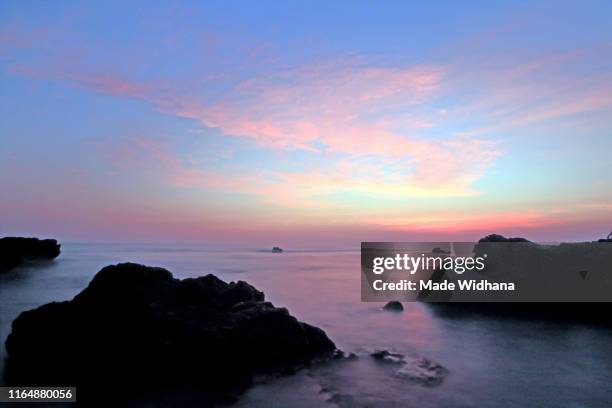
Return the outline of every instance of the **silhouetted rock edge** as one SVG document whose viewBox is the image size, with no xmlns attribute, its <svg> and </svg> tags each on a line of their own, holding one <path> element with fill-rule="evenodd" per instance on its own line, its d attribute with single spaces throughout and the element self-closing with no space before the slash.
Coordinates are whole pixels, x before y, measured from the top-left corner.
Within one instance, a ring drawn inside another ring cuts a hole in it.
<svg viewBox="0 0 612 408">
<path fill-rule="evenodd" d="M 46 239 L 15 237 L 5 237 L 0 239 L 0 272 L 7 271 L 19 265 L 27 260 L 48 260 L 56 258 L 60 253 L 60 246 L 55 239 Z"/>
<path fill-rule="evenodd" d="M 110 382 L 120 389 L 128 384 L 131 389 L 145 389 L 157 386 L 192 385 L 207 394 L 235 395 L 248 387 L 257 373 L 278 373 L 293 369 L 316 359 L 331 357 L 337 348 L 321 329 L 299 321 L 284 308 L 278 308 L 265 301 L 264 293 L 243 281 L 227 283 L 212 275 L 180 280 L 173 277 L 169 270 L 130 263 L 106 266 L 97 273 L 88 286 L 70 301 L 54 302 L 23 313 L 13 322 L 12 331 L 6 342 L 8 354 L 7 378 L 11 384 L 73 384 L 80 387 L 81 394 L 98 399 L 100 388 Z"/>
</svg>

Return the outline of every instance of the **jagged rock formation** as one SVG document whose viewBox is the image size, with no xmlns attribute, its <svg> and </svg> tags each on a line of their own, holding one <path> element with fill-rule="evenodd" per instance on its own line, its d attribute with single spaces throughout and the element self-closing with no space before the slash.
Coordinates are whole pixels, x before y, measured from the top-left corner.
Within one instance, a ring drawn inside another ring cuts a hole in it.
<svg viewBox="0 0 612 408">
<path fill-rule="evenodd" d="M 236 394 L 249 385 L 255 374 L 265 372 L 277 373 L 311 361 L 319 356 L 331 356 L 336 348 L 334 344 L 321 329 L 299 321 L 284 308 L 278 308 L 266 301 L 262 292 L 243 281 L 227 283 L 212 275 L 181 280 L 174 278 L 168 270 L 129 263 L 104 267 L 100 270 L 87 287 L 70 301 L 51 303 L 23 313 L 14 321 L 6 345 L 9 356 L 7 373 L 10 383 L 35 385 L 76 384 L 81 397 L 89 395 L 99 398 L 101 387 L 108 383 L 118 390 L 174 385 L 181 386 L 192 385 L 209 394 Z"/>
</svg>

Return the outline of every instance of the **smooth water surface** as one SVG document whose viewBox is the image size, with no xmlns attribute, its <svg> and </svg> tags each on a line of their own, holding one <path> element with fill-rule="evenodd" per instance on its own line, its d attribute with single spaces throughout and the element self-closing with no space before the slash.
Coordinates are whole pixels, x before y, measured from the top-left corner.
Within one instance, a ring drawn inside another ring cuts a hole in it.
<svg viewBox="0 0 612 408">
<path fill-rule="evenodd" d="M 268 381 L 254 387 L 241 397 L 236 405 L 240 407 L 310 406 L 370 407 L 612 407 L 612 330 L 577 325 L 483 318 L 450 318 L 437 315 L 431 306 L 407 302 L 404 313 L 383 312 L 379 303 L 363 303 L 360 299 L 360 257 L 358 251 L 288 251 L 278 254 L 257 250 L 207 250 L 147 245 L 81 244 L 64 244 L 59 259 L 47 264 L 23 267 L 0 276 L 0 337 L 3 343 L 10 330 L 10 322 L 21 312 L 51 301 L 70 299 L 85 287 L 98 270 L 109 264 L 129 261 L 167 268 L 180 278 L 213 273 L 225 280 L 245 280 L 265 292 L 267 299 L 279 306 L 285 306 L 299 319 L 323 328 L 342 350 L 358 354 L 358 359 L 304 369 L 295 375 Z M 441 386 L 425 386 L 394 376 L 392 368 L 368 357 L 368 351 L 382 347 L 391 348 L 408 356 L 421 356 L 438 362 L 450 371 Z M 6 352 L 2 346 L 0 357 L 3 365 Z"/>
</svg>

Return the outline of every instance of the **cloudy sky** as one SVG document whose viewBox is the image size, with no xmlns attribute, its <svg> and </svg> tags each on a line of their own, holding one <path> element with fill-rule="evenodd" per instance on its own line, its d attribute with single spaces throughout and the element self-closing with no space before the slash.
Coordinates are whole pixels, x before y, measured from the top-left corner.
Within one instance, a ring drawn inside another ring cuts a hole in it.
<svg viewBox="0 0 612 408">
<path fill-rule="evenodd" d="M 421 2 L 236 2 L 73 2 L 3 1 L 0 10 L 0 234 L 52 236 L 74 241 L 192 242 L 217 244 L 357 247 L 360 241 L 385 240 L 471 239 L 494 232 L 545 240 L 581 240 L 605 236 L 612 227 L 612 3 L 608 2 Z"/>
</svg>

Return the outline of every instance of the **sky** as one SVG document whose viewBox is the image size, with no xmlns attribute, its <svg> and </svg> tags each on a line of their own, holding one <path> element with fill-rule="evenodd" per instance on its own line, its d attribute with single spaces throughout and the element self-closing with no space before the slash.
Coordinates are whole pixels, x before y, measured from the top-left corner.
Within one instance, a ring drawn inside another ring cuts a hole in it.
<svg viewBox="0 0 612 408">
<path fill-rule="evenodd" d="M 306 247 L 358 247 L 361 241 L 469 240 L 494 232 L 549 241 L 591 240 L 607 235 L 612 225 L 612 6 L 609 1 L 406 2 L 336 1 L 140 2 L 4 1 L 0 3 L 0 235 L 29 235 L 92 242 L 189 242 L 198 244 Z"/>
</svg>

